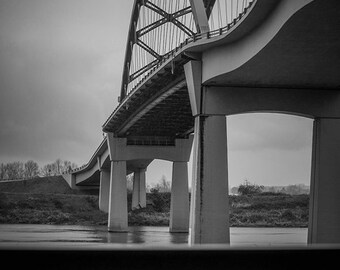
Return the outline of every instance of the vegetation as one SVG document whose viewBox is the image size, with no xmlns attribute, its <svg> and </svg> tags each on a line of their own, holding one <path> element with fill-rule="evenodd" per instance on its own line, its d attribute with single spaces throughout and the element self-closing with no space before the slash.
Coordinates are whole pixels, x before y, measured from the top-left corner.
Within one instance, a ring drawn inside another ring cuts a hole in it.
<svg viewBox="0 0 340 270">
<path fill-rule="evenodd" d="M 308 225 L 309 196 L 305 194 L 297 195 L 291 195 L 279 193 L 261 193 L 251 196 L 242 195 L 238 196 L 230 196 L 230 222 L 231 226 L 240 227 L 250 226 L 259 227 L 307 227 Z"/>
<path fill-rule="evenodd" d="M 0 187 L 0 223 L 22 223 L 55 224 L 94 225 L 107 225 L 107 214 L 98 210 L 98 192 L 94 193 L 90 190 L 85 192 L 75 191 L 70 188 L 61 176 L 53 177 L 37 178 L 32 180 L 9 182 L 1 182 Z M 237 227 L 308 227 L 309 195 L 305 194 L 298 195 L 270 192 L 255 192 L 245 195 L 229 195 L 230 209 L 230 225 Z M 169 226 L 171 192 L 160 192 L 159 186 L 155 185 L 147 195 L 147 205 L 146 209 L 129 210 L 128 219 L 130 226 Z M 131 209 L 132 192 L 128 192 L 128 209 Z"/>
<path fill-rule="evenodd" d="M 310 190 L 310 188 L 308 185 L 302 184 L 293 184 L 295 185 L 279 186 L 261 186 L 261 192 L 281 193 L 292 195 L 309 194 Z M 236 187 L 232 187 L 230 190 L 230 194 L 235 195 L 239 194 L 239 188 L 240 186 Z"/>
<path fill-rule="evenodd" d="M 107 222 L 107 215 L 98 210 L 98 196 L 89 195 L 57 194 L 37 194 L 15 193 L 0 193 L 0 223 L 24 223 L 37 224 L 64 224 L 99 225 Z"/>
<path fill-rule="evenodd" d="M 157 191 L 162 193 L 171 192 L 171 182 L 166 180 L 166 177 L 163 175 L 160 180 L 156 184 L 148 185 L 146 187 L 146 191 L 150 193 L 151 192 L 152 194 L 152 190 L 157 190 Z M 127 176 L 127 189 L 129 193 L 132 193 L 133 189 L 133 173 L 132 173 Z"/>
<path fill-rule="evenodd" d="M 250 183 L 248 180 L 245 180 L 243 184 L 241 184 L 238 188 L 238 193 L 242 195 L 251 195 L 258 194 L 262 192 L 264 188 L 264 186 L 260 186 L 255 184 Z"/>
<path fill-rule="evenodd" d="M 77 167 L 76 164 L 66 160 L 62 161 L 59 157 L 56 161 L 50 164 L 46 164 L 40 169 L 38 163 L 32 160 L 29 160 L 25 163 L 18 161 L 7 163 L 8 164 L 2 163 L 0 165 L 0 181 L 7 180 L 27 179 L 31 179 L 39 176 L 43 177 L 60 175 L 64 172 L 68 171 Z"/>
</svg>

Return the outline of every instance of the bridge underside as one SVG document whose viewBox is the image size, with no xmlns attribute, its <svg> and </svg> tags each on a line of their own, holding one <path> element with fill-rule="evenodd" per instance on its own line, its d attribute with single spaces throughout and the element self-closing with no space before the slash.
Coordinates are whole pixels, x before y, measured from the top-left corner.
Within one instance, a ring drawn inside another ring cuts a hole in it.
<svg viewBox="0 0 340 270">
<path fill-rule="evenodd" d="M 257 55 L 235 70 L 230 72 L 207 79 L 203 84 L 210 85 L 241 86 L 250 87 L 274 87 L 304 89 L 308 88 L 331 89 L 340 89 L 340 78 L 339 74 L 340 66 L 340 9 L 334 7 L 338 4 L 336 0 L 326 1 L 314 1 L 303 8 L 291 17 L 284 25 L 277 34 Z"/>
<path fill-rule="evenodd" d="M 189 96 L 186 87 L 183 87 L 167 97 L 141 117 L 138 122 L 137 122 L 126 131 L 124 135 L 128 137 L 141 136 L 151 136 L 179 138 L 187 135 L 190 130 L 193 129 L 194 121 L 191 113 Z"/>
<path fill-rule="evenodd" d="M 124 137 L 128 138 L 128 144 L 142 144 L 147 144 L 150 140 L 152 144 L 170 145 L 174 143 L 175 138 L 186 138 L 192 132 L 194 125 L 194 120 L 191 110 L 189 97 L 184 76 L 183 65 L 188 60 L 185 58 L 181 58 L 170 66 L 165 67 L 154 77 L 139 88 L 119 109 L 114 115 L 110 122 L 104 127 L 103 132 L 111 132 L 120 137 Z"/>
<path fill-rule="evenodd" d="M 128 144 L 145 144 L 147 140 L 162 144 L 172 144 L 175 138 L 184 138 L 194 130 L 194 120 L 191 110 L 189 97 L 184 76 L 183 65 L 191 60 L 190 51 L 194 52 L 194 57 L 202 58 L 206 64 L 203 68 L 203 86 L 228 86 L 302 89 L 340 89 L 340 77 L 338 73 L 340 69 L 340 35 L 340 11 L 333 5 L 337 5 L 336 0 L 324 2 L 316 0 L 304 7 L 289 19 L 270 42 L 258 53 L 235 70 L 221 74 L 219 69 L 229 61 L 221 56 L 221 52 L 228 49 L 228 42 L 237 43 L 243 40 L 235 41 L 235 36 L 241 36 L 245 33 L 237 34 L 237 27 L 230 35 L 216 41 L 224 46 L 211 48 L 205 44 L 188 48 L 187 54 L 184 49 L 179 57 L 174 58 L 173 62 L 166 65 L 154 76 L 146 81 L 119 106 L 108 123 L 103 128 L 103 132 L 113 132 L 115 136 L 128 138 Z M 204 75 L 204 68 L 216 75 L 208 77 Z M 239 30 L 244 32 L 248 17 L 246 18 Z M 256 31 L 256 27 L 252 24 L 247 31 Z M 267 22 L 263 20 L 258 22 L 260 25 Z M 249 22 L 254 23 L 253 19 L 249 16 Z M 218 55 L 214 60 L 214 51 Z"/>
</svg>

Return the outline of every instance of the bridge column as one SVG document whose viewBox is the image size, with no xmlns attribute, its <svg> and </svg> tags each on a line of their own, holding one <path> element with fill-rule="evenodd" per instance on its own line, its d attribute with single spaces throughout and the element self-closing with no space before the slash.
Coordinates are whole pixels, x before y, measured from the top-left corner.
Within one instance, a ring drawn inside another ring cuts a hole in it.
<svg viewBox="0 0 340 270">
<path fill-rule="evenodd" d="M 191 230 L 190 239 L 191 244 L 210 243 L 230 243 L 229 226 L 228 176 L 226 119 L 224 115 L 205 115 L 202 107 L 204 96 L 202 93 L 202 65 L 201 61 L 189 61 L 184 67 L 193 117 L 195 117 L 193 171 L 191 202 L 190 227 Z"/>
<path fill-rule="evenodd" d="M 70 179 L 70 185 L 72 189 L 77 189 L 76 182 L 76 175 L 75 174 L 71 174 Z"/>
<path fill-rule="evenodd" d="M 113 232 L 118 231 L 116 232 L 123 231 L 127 231 L 128 227 L 127 208 L 127 193 L 126 170 L 126 161 L 111 161 L 110 187 L 109 213 L 108 222 L 108 230 Z"/>
<path fill-rule="evenodd" d="M 192 187 L 193 192 L 191 201 L 192 205 L 191 226 L 191 244 L 208 243 L 230 243 L 229 230 L 229 212 L 228 189 L 227 149 L 226 121 L 225 116 L 200 116 L 195 119 L 195 148 L 195 159 Z"/>
<path fill-rule="evenodd" d="M 172 173 L 171 199 L 170 216 L 170 232 L 189 232 L 189 203 L 188 180 L 188 167 L 187 162 L 173 162 Z"/>
<path fill-rule="evenodd" d="M 340 243 L 340 119 L 334 119 L 318 118 L 314 120 L 313 146 L 310 202 L 309 229 L 308 236 L 308 243 Z"/>
<path fill-rule="evenodd" d="M 107 140 L 110 157 L 111 166 L 110 179 L 109 207 L 108 220 L 108 230 L 114 232 L 123 232 L 128 230 L 128 220 L 127 197 L 126 164 L 125 154 L 126 142 L 126 138 L 115 138 L 112 133 L 108 133 Z"/>
<path fill-rule="evenodd" d="M 145 175 L 146 173 L 146 169 L 138 169 L 140 170 L 134 172 L 133 189 L 132 200 L 132 204 L 131 206 L 132 210 L 146 207 L 146 179 Z"/>
<path fill-rule="evenodd" d="M 109 205 L 110 185 L 110 171 L 108 170 L 101 169 L 100 174 L 100 179 L 99 198 L 99 209 L 102 211 L 106 213 L 108 213 L 109 209 Z"/>
</svg>

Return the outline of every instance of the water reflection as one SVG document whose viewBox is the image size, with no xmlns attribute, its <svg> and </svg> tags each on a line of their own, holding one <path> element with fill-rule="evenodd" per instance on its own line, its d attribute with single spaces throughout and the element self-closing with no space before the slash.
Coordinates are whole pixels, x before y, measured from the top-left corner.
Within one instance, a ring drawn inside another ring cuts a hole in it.
<svg viewBox="0 0 340 270">
<path fill-rule="evenodd" d="M 172 246 L 176 245 L 188 246 L 189 237 L 189 233 L 170 233 L 168 227 L 129 227 L 129 231 L 124 233 L 108 232 L 106 226 L 88 226 L 56 225 L 38 225 L 16 224 L 0 224 L 0 248 L 28 248 L 35 247 L 52 248 L 59 247 L 84 248 L 89 247 L 108 248 L 113 247 L 120 248 L 127 245 L 146 246 Z M 307 241 L 307 228 L 231 228 L 230 232 L 231 246 L 245 246 L 300 245 L 306 245 Z"/>
<path fill-rule="evenodd" d="M 124 244 L 128 243 L 128 233 L 124 232 L 118 232 L 120 233 L 114 232 L 107 232 L 106 242 L 105 240 L 101 242 L 112 243 L 117 243 Z"/>
<path fill-rule="evenodd" d="M 170 242 L 174 244 L 188 243 L 189 238 L 189 234 L 187 233 L 171 233 L 170 236 Z"/>
<path fill-rule="evenodd" d="M 102 240 L 102 242 L 113 243 L 138 244 L 166 245 L 167 244 L 188 244 L 188 233 L 169 233 L 169 229 L 166 227 L 129 227 L 129 231 L 124 233 L 111 232 L 107 232 L 105 237 Z"/>
</svg>

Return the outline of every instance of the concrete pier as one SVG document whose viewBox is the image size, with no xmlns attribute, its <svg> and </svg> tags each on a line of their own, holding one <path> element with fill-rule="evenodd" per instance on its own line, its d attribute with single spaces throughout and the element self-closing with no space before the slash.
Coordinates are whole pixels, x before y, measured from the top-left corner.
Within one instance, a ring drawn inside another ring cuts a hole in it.
<svg viewBox="0 0 340 270">
<path fill-rule="evenodd" d="M 127 231 L 128 227 L 127 206 L 127 193 L 126 170 L 126 161 L 111 161 L 110 187 L 109 209 L 108 224 L 108 230 L 114 232 L 122 232 Z"/>
<path fill-rule="evenodd" d="M 189 232 L 189 202 L 188 179 L 188 167 L 187 162 L 173 162 L 172 171 L 171 201 L 170 212 L 170 229 L 169 227 L 170 232 Z"/>
<path fill-rule="evenodd" d="M 109 205 L 110 185 L 110 171 L 108 170 L 101 169 L 100 174 L 100 178 L 99 197 L 99 209 L 104 212 L 108 213 L 109 209 Z"/>
<path fill-rule="evenodd" d="M 136 209 L 145 208 L 146 206 L 146 179 L 145 175 L 146 173 L 146 169 L 140 169 L 134 172 L 133 188 L 132 199 L 132 204 L 131 206 L 132 210 Z"/>
<path fill-rule="evenodd" d="M 310 209 L 309 231 L 308 236 L 308 243 L 340 243 L 340 213 L 339 209 L 340 205 L 340 168 L 339 164 L 340 158 L 340 119 L 315 118 L 314 123 L 313 146 L 312 163 Z"/>
<path fill-rule="evenodd" d="M 230 243 L 229 228 L 228 178 L 227 159 L 227 147 L 226 120 L 224 116 L 211 116 L 207 117 L 202 116 L 196 117 L 195 130 L 195 136 L 198 136 L 195 140 L 195 164 L 193 164 L 195 170 L 192 187 L 193 191 L 193 195 L 191 201 L 193 205 L 192 209 L 191 234 L 191 244 L 216 243 Z"/>
<path fill-rule="evenodd" d="M 126 231 L 128 226 L 127 213 L 127 185 L 126 181 L 127 167 L 129 163 L 129 171 L 135 171 L 134 180 L 132 206 L 133 210 L 139 207 L 146 207 L 145 171 L 149 163 L 154 159 L 159 159 L 168 160 L 174 162 L 175 188 L 171 219 L 170 217 L 173 230 L 178 230 L 188 231 L 188 226 L 185 220 L 189 218 L 189 206 L 182 202 L 188 201 L 188 188 L 187 163 L 189 160 L 192 146 L 193 136 L 188 136 L 188 138 L 180 139 L 175 139 L 175 145 L 168 146 L 156 145 L 127 145 L 127 138 L 116 138 L 112 133 L 108 133 L 107 139 L 107 143 L 111 165 L 110 180 L 109 210 L 108 231 Z"/>
</svg>

